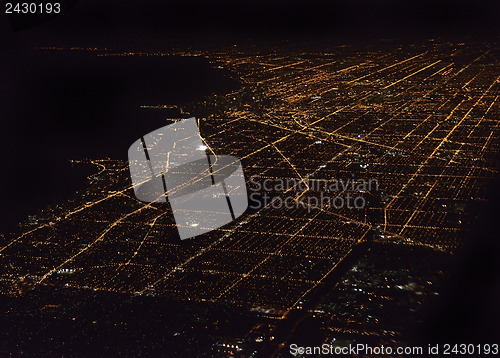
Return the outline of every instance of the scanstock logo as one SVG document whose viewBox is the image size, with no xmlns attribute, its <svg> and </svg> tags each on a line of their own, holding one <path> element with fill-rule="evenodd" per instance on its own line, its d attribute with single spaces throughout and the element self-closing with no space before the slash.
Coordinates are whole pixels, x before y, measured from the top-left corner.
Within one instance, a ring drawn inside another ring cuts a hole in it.
<svg viewBox="0 0 500 358">
<path fill-rule="evenodd" d="M 140 138 L 131 145 L 128 152 L 129 166 L 134 192 L 137 199 L 147 203 L 168 201 L 171 207 L 178 231 L 181 239 L 187 239 L 213 230 L 233 221 L 246 210 L 248 203 L 247 192 L 241 162 L 233 156 L 210 154 L 200 136 L 196 119 L 194 117 L 176 122 L 158 129 Z"/>
</svg>

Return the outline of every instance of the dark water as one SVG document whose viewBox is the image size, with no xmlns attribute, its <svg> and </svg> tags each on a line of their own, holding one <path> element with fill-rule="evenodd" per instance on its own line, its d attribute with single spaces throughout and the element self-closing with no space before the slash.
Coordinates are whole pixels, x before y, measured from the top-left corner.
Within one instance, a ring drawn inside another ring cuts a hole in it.
<svg viewBox="0 0 500 358">
<path fill-rule="evenodd" d="M 0 186 L 8 189 L 3 192 L 0 233 L 15 228 L 20 220 L 44 207 L 56 197 L 63 197 L 85 184 L 85 176 L 89 174 L 89 169 L 69 165 L 68 160 L 88 158 L 93 159 L 103 158 L 126 159 L 128 146 L 142 135 L 166 124 L 167 116 L 171 114 L 165 111 L 139 108 L 143 105 L 179 105 L 189 110 L 192 104 L 213 93 L 225 93 L 238 88 L 239 84 L 224 71 L 212 68 L 207 59 L 199 57 L 98 56 L 94 53 L 78 51 L 43 51 L 18 47 L 7 49 L 1 75 L 2 139 Z"/>
</svg>

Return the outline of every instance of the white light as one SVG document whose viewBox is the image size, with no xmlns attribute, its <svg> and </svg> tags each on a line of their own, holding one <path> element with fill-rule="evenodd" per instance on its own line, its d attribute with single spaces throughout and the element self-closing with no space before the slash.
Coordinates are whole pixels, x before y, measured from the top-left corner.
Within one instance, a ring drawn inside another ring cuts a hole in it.
<svg viewBox="0 0 500 358">
<path fill-rule="evenodd" d="M 208 147 L 204 145 L 200 145 L 198 148 L 198 150 L 206 150 L 207 148 Z"/>
</svg>

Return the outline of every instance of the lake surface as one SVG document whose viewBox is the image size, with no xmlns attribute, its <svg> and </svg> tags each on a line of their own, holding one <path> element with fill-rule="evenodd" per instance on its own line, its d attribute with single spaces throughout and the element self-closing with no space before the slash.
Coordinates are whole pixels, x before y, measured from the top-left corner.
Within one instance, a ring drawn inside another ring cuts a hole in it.
<svg viewBox="0 0 500 358">
<path fill-rule="evenodd" d="M 201 100 L 212 93 L 223 94 L 238 89 L 239 83 L 230 77 L 227 72 L 212 67 L 206 58 L 200 57 L 158 56 L 97 56 L 97 53 L 71 50 L 53 51 L 21 48 L 9 49 L 3 58 L 2 87 L 2 140 L 4 149 L 0 155 L 1 166 L 0 185 L 6 189 L 1 200 L 3 205 L 0 233 L 4 233 L 16 227 L 21 220 L 43 208 L 55 197 L 64 197 L 85 185 L 89 170 L 69 165 L 70 159 L 98 158 L 127 159 L 127 148 L 139 137 L 166 124 L 168 111 L 145 109 L 140 106 L 171 105 L 188 106 Z"/>
</svg>

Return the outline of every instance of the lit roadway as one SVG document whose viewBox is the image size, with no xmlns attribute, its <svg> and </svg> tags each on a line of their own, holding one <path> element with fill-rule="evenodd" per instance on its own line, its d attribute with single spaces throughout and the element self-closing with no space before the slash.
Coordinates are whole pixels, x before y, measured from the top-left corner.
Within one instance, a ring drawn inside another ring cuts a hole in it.
<svg viewBox="0 0 500 358">
<path fill-rule="evenodd" d="M 367 219 L 367 215 L 329 207 L 311 208 L 307 214 L 274 208 L 271 201 L 264 207 L 244 215 L 233 225 L 218 230 L 200 245 L 193 239 L 186 243 L 163 243 L 161 231 L 175 229 L 165 224 L 165 210 L 157 204 L 138 203 L 133 197 L 126 163 L 94 159 L 90 161 L 101 169 L 96 176 L 108 179 L 89 186 L 89 196 L 48 221 L 11 235 L 0 249 L 0 262 L 19 257 L 12 273 L 5 269 L 0 280 L 14 283 L 20 275 L 32 275 L 38 278 L 33 284 L 61 285 L 109 291 L 142 294 L 153 290 L 158 294 L 179 294 L 166 289 L 179 272 L 201 272 L 221 278 L 217 286 L 206 292 L 198 292 L 189 299 L 207 301 L 225 301 L 290 310 L 329 278 L 353 249 L 378 227 L 390 242 L 409 245 L 421 245 L 451 253 L 462 245 L 463 238 L 457 236 L 462 223 L 449 221 L 446 210 L 455 203 L 485 200 L 481 193 L 482 179 L 492 178 L 498 174 L 490 158 L 498 154 L 499 76 L 498 55 L 492 49 L 470 48 L 464 45 L 435 44 L 408 54 L 397 48 L 392 52 L 368 52 L 361 55 L 341 49 L 327 53 L 292 52 L 283 56 L 267 50 L 254 56 L 230 49 L 210 58 L 239 77 L 250 100 L 244 100 L 239 92 L 226 94 L 221 115 L 211 115 L 199 121 L 204 141 L 213 153 L 224 147 L 243 162 L 246 177 L 257 174 L 263 177 L 304 180 L 309 177 L 332 179 L 349 176 L 352 163 L 367 162 L 367 167 L 359 175 L 365 178 L 377 178 L 387 199 L 379 208 L 381 220 L 376 222 Z M 58 251 L 58 255 L 42 254 L 50 263 L 33 270 L 30 263 L 37 259 L 25 253 L 26 246 L 49 242 L 84 218 L 89 223 L 95 215 L 104 226 L 80 237 L 82 245 Z M 288 257 L 329 263 L 318 278 L 279 277 L 261 271 L 275 260 Z M 212 254 L 233 253 L 249 264 L 241 273 L 226 266 L 205 269 L 198 267 L 204 256 Z M 238 295 L 239 289 L 252 290 L 260 278 L 286 283 L 290 290 L 267 296 L 266 290 L 252 302 Z M 98 256 L 103 245 L 120 244 L 141 226 L 146 230 L 126 250 L 125 256 L 107 262 Z M 179 254 L 164 262 L 161 270 L 147 263 L 145 257 L 147 248 L 160 249 L 166 246 Z M 114 169 L 124 178 L 118 190 L 98 190 L 93 185 L 105 185 Z M 335 256 L 301 252 L 311 250 L 307 238 L 314 239 L 335 251 Z M 137 270 L 142 274 L 138 282 L 113 283 L 126 270 Z M 310 194 L 310 188 L 300 192 L 293 186 L 278 197 L 283 198 L 292 195 L 296 202 Z M 75 268 L 78 274 L 63 279 L 55 274 L 63 268 Z M 212 56 L 207 52 L 194 50 L 190 53 L 182 52 L 184 56 L 195 55 Z M 95 270 L 106 270 L 105 279 L 93 277 Z M 125 55 L 102 52 L 103 56 Z M 93 265 L 84 264 L 91 257 Z M 445 199 L 447 206 L 438 207 Z M 261 229 L 268 223 L 271 229 Z"/>
</svg>

